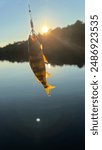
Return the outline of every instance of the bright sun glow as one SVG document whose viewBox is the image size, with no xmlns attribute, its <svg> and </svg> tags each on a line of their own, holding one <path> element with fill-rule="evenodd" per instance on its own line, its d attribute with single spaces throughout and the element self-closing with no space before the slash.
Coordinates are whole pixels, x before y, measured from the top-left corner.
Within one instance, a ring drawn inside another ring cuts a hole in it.
<svg viewBox="0 0 102 150">
<path fill-rule="evenodd" d="M 49 28 L 47 26 L 43 26 L 42 28 L 42 32 L 43 34 L 48 32 Z"/>
</svg>

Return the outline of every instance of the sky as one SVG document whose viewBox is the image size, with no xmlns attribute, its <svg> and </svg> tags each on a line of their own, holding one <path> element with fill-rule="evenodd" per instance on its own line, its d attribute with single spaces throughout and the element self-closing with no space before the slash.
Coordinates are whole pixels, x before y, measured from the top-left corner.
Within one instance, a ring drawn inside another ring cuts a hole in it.
<svg viewBox="0 0 102 150">
<path fill-rule="evenodd" d="M 85 21 L 85 0 L 0 0 L 0 47 L 2 47 L 10 43 L 13 43 L 19 41 L 27 40 L 28 37 L 30 32 L 29 16 L 28 9 L 28 2 L 30 1 L 31 8 L 32 12 L 32 16 L 34 24 L 35 31 L 38 33 L 41 33 L 42 27 L 45 25 L 49 26 L 47 27 L 53 29 L 57 27 L 64 27 L 71 24 L 75 23 L 78 20 Z"/>
</svg>

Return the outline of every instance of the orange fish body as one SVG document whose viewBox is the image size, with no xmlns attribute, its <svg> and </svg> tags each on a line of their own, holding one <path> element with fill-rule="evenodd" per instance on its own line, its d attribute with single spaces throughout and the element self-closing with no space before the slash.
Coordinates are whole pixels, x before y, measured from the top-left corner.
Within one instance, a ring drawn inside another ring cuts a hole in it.
<svg viewBox="0 0 102 150">
<path fill-rule="evenodd" d="M 55 87 L 48 84 L 46 78 L 46 72 L 45 61 L 47 61 L 46 59 L 44 62 L 45 57 L 43 53 L 42 46 L 36 36 L 37 35 L 32 34 L 34 35 L 30 35 L 29 38 L 29 50 L 28 48 L 29 54 L 29 62 L 32 69 L 37 79 L 41 84 L 42 82 L 43 87 L 44 87 L 47 94 L 50 95 L 51 89 L 55 88 Z"/>
</svg>

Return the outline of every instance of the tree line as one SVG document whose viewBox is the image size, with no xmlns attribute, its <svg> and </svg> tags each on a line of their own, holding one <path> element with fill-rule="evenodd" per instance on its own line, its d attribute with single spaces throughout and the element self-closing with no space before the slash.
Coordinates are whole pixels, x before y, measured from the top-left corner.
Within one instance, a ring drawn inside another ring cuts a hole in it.
<svg viewBox="0 0 102 150">
<path fill-rule="evenodd" d="M 50 29 L 48 33 L 43 35 L 39 34 L 38 33 L 38 37 L 43 46 L 43 49 L 44 53 L 48 60 L 52 65 L 65 65 L 63 64 L 77 65 L 80 67 L 82 67 L 84 65 L 85 61 L 85 23 L 84 23 L 78 19 L 74 24 L 62 28 L 58 27 L 52 30 Z M 18 62 L 24 62 L 29 60 L 28 49 L 28 41 L 26 40 L 27 41 L 16 42 L 13 44 L 9 44 L 6 46 L 2 48 L 0 48 L 0 60 L 7 60 L 13 62 L 17 61 Z"/>
</svg>

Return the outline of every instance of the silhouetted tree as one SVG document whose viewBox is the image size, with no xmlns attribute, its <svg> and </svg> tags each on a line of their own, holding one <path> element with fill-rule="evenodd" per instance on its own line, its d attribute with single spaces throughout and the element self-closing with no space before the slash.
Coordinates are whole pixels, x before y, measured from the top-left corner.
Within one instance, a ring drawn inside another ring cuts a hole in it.
<svg viewBox="0 0 102 150">
<path fill-rule="evenodd" d="M 71 64 L 75 64 L 79 66 L 80 67 L 84 65 L 85 59 L 85 24 L 79 20 L 78 20 L 73 24 L 63 28 L 58 27 L 53 30 L 50 29 L 49 33 L 45 35 L 38 34 L 38 37 L 40 41 L 43 45 L 44 49 L 44 53 L 51 64 L 56 65 Z M 24 41 L 20 42 L 16 42 L 13 44 L 9 44 L 6 46 L 2 48 L 0 48 L 0 60 L 8 60 L 13 62 L 15 61 L 19 62 L 28 61 L 28 41 Z"/>
</svg>

